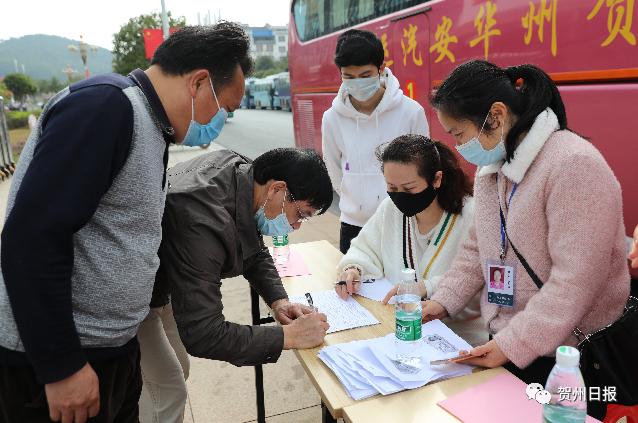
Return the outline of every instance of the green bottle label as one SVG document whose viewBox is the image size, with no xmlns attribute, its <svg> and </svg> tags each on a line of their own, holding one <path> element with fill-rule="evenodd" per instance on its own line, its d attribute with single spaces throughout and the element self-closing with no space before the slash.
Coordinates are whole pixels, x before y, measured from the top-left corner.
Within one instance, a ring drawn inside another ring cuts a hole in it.
<svg viewBox="0 0 638 423">
<path fill-rule="evenodd" d="M 276 247 L 280 247 L 287 246 L 288 244 L 288 235 L 286 234 L 287 235 L 274 236 L 272 237 L 273 241 L 273 245 Z"/>
<path fill-rule="evenodd" d="M 396 318 L 396 325 L 395 336 L 399 339 L 405 341 L 413 341 L 421 339 L 421 329 L 422 329 L 420 320 L 405 320 Z"/>
</svg>

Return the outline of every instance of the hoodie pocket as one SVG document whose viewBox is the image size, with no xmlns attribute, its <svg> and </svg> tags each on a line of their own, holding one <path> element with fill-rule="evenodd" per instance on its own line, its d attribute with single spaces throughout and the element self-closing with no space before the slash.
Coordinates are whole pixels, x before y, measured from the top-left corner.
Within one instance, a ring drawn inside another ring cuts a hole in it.
<svg viewBox="0 0 638 423">
<path fill-rule="evenodd" d="M 342 214 L 347 217 L 353 224 L 362 225 L 373 215 L 377 208 L 387 195 L 385 179 L 381 173 L 363 173 L 345 172 L 342 179 L 340 204 L 339 204 Z"/>
</svg>

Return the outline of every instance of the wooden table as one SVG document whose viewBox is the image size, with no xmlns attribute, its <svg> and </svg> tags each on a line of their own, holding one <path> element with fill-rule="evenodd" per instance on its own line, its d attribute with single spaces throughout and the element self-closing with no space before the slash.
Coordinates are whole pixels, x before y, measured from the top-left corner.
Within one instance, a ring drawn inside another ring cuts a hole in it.
<svg viewBox="0 0 638 423">
<path fill-rule="evenodd" d="M 386 396 L 376 396 L 363 403 L 358 403 L 343 408 L 343 418 L 347 423 L 378 422 L 390 422 L 413 423 L 421 422 L 452 423 L 458 423 L 459 420 L 440 407 L 437 403 L 466 389 L 486 381 L 502 373 L 509 373 L 503 367 L 476 372 L 469 375 L 435 383 L 413 390 L 408 390 Z"/>
<path fill-rule="evenodd" d="M 471 375 L 433 384 L 414 390 L 404 391 L 388 396 L 378 396 L 358 401 L 352 400 L 335 375 L 318 357 L 318 351 L 324 346 L 384 336 L 395 331 L 394 310 L 392 306 L 355 295 L 356 300 L 372 313 L 382 323 L 376 325 L 328 334 L 323 345 L 313 349 L 295 350 L 295 354 L 321 397 L 324 409 L 324 421 L 344 417 L 348 422 L 393 421 L 426 421 L 423 417 L 428 413 L 426 417 L 437 416 L 429 421 L 459 421 L 435 405 L 441 399 L 507 371 L 502 368 L 478 372 Z M 307 292 L 333 289 L 337 276 L 336 267 L 342 255 L 339 251 L 326 241 L 319 241 L 290 245 L 301 254 L 312 273 L 306 276 L 281 278 L 288 295 L 299 295 Z M 396 413 L 403 409 L 407 413 L 405 419 L 396 420 Z M 325 416 L 327 410 L 331 416 Z"/>
<path fill-rule="evenodd" d="M 347 393 L 332 371 L 317 357 L 318 352 L 323 346 L 343 343 L 355 340 L 374 338 L 384 336 L 394 331 L 394 311 L 391 305 L 387 305 L 355 295 L 356 300 L 372 313 L 382 324 L 364 327 L 328 334 L 325 338 L 324 344 L 316 348 L 303 350 L 295 350 L 295 354 L 315 387 L 319 393 L 325 406 L 334 419 L 342 417 L 343 408 L 356 403 Z M 326 241 L 292 244 L 291 248 L 301 253 L 312 274 L 306 276 L 281 278 L 288 295 L 294 295 L 303 294 L 307 292 L 333 289 L 337 276 L 336 267 L 343 254 Z"/>
</svg>

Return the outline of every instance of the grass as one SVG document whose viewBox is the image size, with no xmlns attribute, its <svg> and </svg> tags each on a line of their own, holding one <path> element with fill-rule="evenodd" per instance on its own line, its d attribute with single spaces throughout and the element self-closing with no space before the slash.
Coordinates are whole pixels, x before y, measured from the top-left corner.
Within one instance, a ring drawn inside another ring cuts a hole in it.
<svg viewBox="0 0 638 423">
<path fill-rule="evenodd" d="M 14 158 L 14 162 L 17 163 L 18 159 L 25 144 L 30 133 L 30 130 L 27 128 L 19 128 L 17 129 L 13 129 L 9 131 L 9 136 L 12 148 Z"/>
</svg>

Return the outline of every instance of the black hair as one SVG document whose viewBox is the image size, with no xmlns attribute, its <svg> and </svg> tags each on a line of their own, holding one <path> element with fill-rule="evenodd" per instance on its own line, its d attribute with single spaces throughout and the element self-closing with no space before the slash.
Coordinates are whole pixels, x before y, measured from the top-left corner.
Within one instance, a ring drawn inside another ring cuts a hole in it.
<svg viewBox="0 0 638 423">
<path fill-rule="evenodd" d="M 325 164 L 319 154 L 310 149 L 284 148 L 279 148 L 268 151 L 257 157 L 253 162 L 254 181 L 264 186 L 269 180 L 285 181 L 287 185 L 287 189 L 295 200 L 306 201 L 315 209 L 320 210 L 319 214 L 323 214 L 330 207 L 333 197 L 332 184 Z"/>
<path fill-rule="evenodd" d="M 363 66 L 371 64 L 375 65 L 379 70 L 384 62 L 384 50 L 381 42 L 373 32 L 361 30 L 351 29 L 341 34 L 337 41 L 334 61 L 338 68 L 349 66 Z"/>
<path fill-rule="evenodd" d="M 463 208 L 464 198 L 473 193 L 472 182 L 460 167 L 457 158 L 449 147 L 443 143 L 431 139 L 421 135 L 409 134 L 397 137 L 389 143 L 377 147 L 376 156 L 382 164 L 382 171 L 384 163 L 393 162 L 416 165 L 419 175 L 425 179 L 430 186 L 434 183 L 436 172 L 442 171 L 441 184 L 437 194 L 438 203 L 445 211 L 456 214 L 460 214 Z"/>
<path fill-rule="evenodd" d="M 512 158 L 522 135 L 530 129 L 538 115 L 549 106 L 557 116 L 560 129 L 567 129 L 567 119 L 564 105 L 557 86 L 543 70 L 530 64 L 502 68 L 483 60 L 474 60 L 456 67 L 429 100 L 433 107 L 456 119 L 468 119 L 480 128 L 485 120 L 494 102 L 503 102 L 518 119 L 509 131 L 505 141 L 506 159 L 508 163 Z M 488 119 L 484 129 L 487 134 L 494 130 L 492 119 Z M 522 80 L 522 85 L 517 87 L 518 80 Z"/>
<path fill-rule="evenodd" d="M 172 75 L 182 75 L 197 69 L 206 69 L 210 72 L 214 85 L 221 88 L 232 80 L 238 64 L 246 77 L 253 71 L 253 61 L 249 53 L 250 39 L 242 27 L 235 23 L 222 21 L 214 25 L 208 26 L 187 26 L 175 32 L 158 47 L 151 61 L 151 65 L 157 64 L 166 73 Z"/>
</svg>

